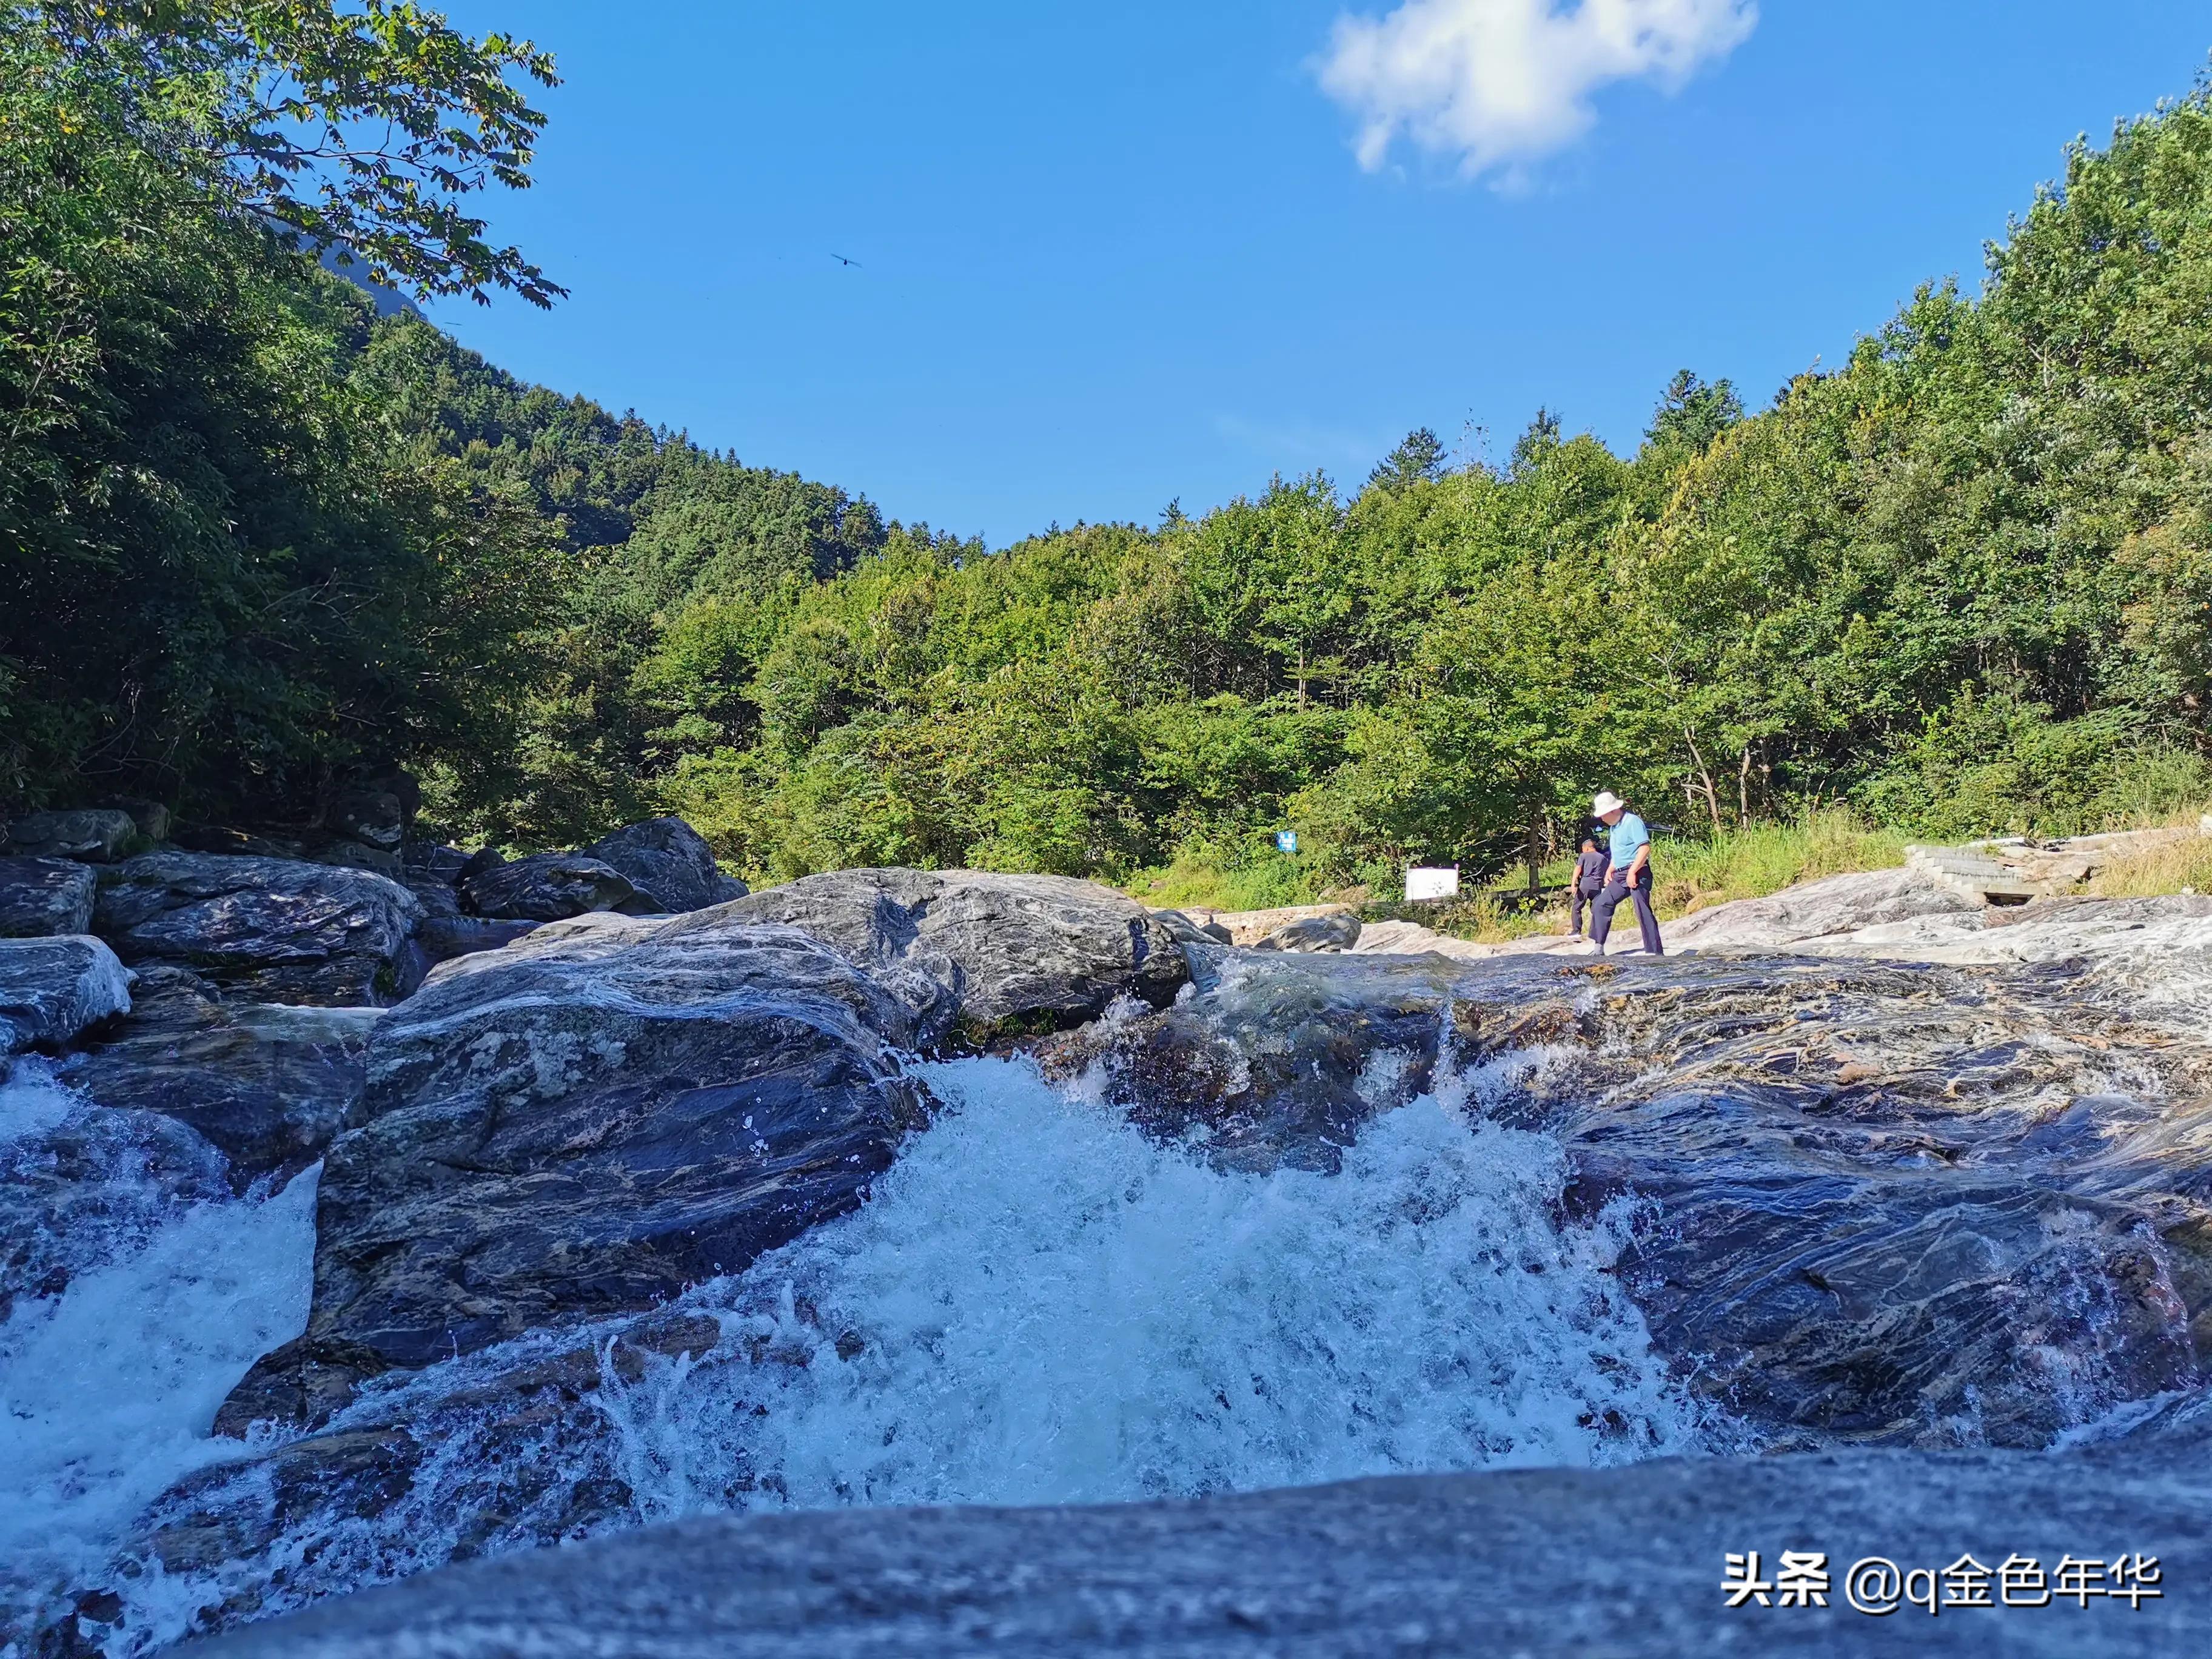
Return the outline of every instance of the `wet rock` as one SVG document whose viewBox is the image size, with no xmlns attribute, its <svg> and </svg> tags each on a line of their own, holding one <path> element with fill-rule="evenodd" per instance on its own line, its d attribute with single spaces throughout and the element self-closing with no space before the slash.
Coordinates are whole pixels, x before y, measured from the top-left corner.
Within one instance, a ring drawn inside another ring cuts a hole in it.
<svg viewBox="0 0 2212 1659">
<path fill-rule="evenodd" d="M 582 851 L 582 855 L 608 865 L 628 878 L 638 892 L 665 913 L 685 913 L 744 896 L 750 891 L 745 884 L 722 873 L 707 842 L 680 817 L 665 817 L 622 828 Z"/>
<path fill-rule="evenodd" d="M 420 902 L 399 884 L 372 872 L 295 860 L 163 852 L 130 860 L 103 878 L 93 926 L 126 963 L 161 963 L 188 969 L 228 994 L 264 1001 L 344 1006 L 390 1003 L 410 990 L 409 936 L 422 915 Z"/>
<path fill-rule="evenodd" d="M 18 938 L 86 934 L 89 928 L 97 884 L 94 872 L 84 863 L 60 858 L 0 858 L 0 937 Z"/>
<path fill-rule="evenodd" d="M 1229 928 L 1217 921 L 1199 922 L 1181 909 L 1154 909 L 1152 914 L 1166 926 L 1179 943 L 1226 946 L 1233 944 L 1233 937 Z"/>
<path fill-rule="evenodd" d="M 187 1125 L 157 1114 L 99 1107 L 39 1077 L 16 1076 L 8 1085 L 7 1133 L 0 1136 L 0 1324 L 21 1301 L 59 1297 L 75 1275 L 139 1248 L 149 1231 L 186 1205 L 229 1197 L 232 1188 L 223 1157 Z"/>
<path fill-rule="evenodd" d="M 1841 875 L 1801 884 L 1769 896 L 1725 903 L 1664 925 L 1668 949 L 1772 948 L 1928 915 L 1978 921 L 1983 907 L 1977 902 L 1915 870 L 1901 868 Z"/>
<path fill-rule="evenodd" d="M 1188 968 L 1169 927 L 1133 900 L 1097 885 L 1060 877 L 884 869 L 823 874 L 751 895 L 720 915 L 797 927 L 893 987 L 918 1010 L 950 1001 L 955 1018 L 925 1018 L 924 1042 L 981 1044 L 1000 1037 L 1063 1029 L 1097 1017 L 1118 997 L 1131 996 L 1156 1007 L 1170 1001 L 1188 976 Z"/>
<path fill-rule="evenodd" d="M 1906 1650 L 1955 1656 L 2105 1659 L 2202 1651 L 2212 1632 L 2203 1600 L 2181 1592 L 2212 1575 L 2212 1507 L 2197 1477 L 2206 1447 L 2148 1439 L 2063 1455 L 1857 1454 L 1747 1461 L 1666 1460 L 1622 1468 L 1404 1476 L 1198 1499 L 1089 1507 L 872 1509 L 752 1517 L 708 1517 L 445 1570 L 227 1635 L 207 1648 L 209 1659 L 367 1659 L 433 1652 L 444 1659 L 724 1654 L 775 1659 L 840 1654 L 1208 1656 L 1601 1655 L 1640 1659 L 1729 1650 L 1804 1654 Z M 2160 1595 L 2088 1604 L 1948 1608 L 1900 1632 L 1851 1608 L 1843 1587 L 1850 1564 L 1877 1556 L 1930 1577 L 1968 1552 L 1993 1567 L 2016 1551 L 2052 1572 L 2063 1556 L 2157 1558 Z M 1724 1607 L 1723 1556 L 1755 1549 L 1769 1583 L 1783 1549 L 1820 1553 L 1831 1578 L 1826 1606 Z"/>
<path fill-rule="evenodd" d="M 924 1106 L 891 1053 L 912 1039 L 912 1014 L 849 964 L 796 930 L 736 921 L 720 910 L 630 930 L 452 963 L 375 1029 L 359 1127 L 330 1147 L 320 1186 L 313 1310 L 305 1339 L 255 1368 L 225 1412 L 226 1427 L 277 1407 L 321 1413 L 373 1368 L 414 1368 L 565 1320 L 652 1306 L 856 1206 Z"/>
<path fill-rule="evenodd" d="M 1360 937 L 1363 927 L 1358 917 L 1348 914 L 1306 917 L 1286 924 L 1265 936 L 1253 948 L 1259 950 L 1304 952 L 1338 952 L 1353 949 Z"/>
<path fill-rule="evenodd" d="M 362 1091 L 368 1039 L 378 1011 L 261 1006 L 221 1000 L 212 986 L 185 970 L 151 965 L 141 972 L 131 1010 L 113 1033 L 64 1069 L 64 1080 L 103 1106 L 162 1114 L 189 1125 L 227 1158 L 235 1188 L 272 1172 L 289 1176 L 314 1161 L 343 1127 Z"/>
<path fill-rule="evenodd" d="M 0 939 L 0 1056 L 33 1048 L 54 1048 L 68 1043 L 88 1030 L 129 1011 L 131 977 L 108 946 L 93 937 L 60 937 L 29 939 Z"/>
<path fill-rule="evenodd" d="M 599 911 L 651 912 L 660 907 L 641 895 L 623 873 L 597 859 L 570 854 L 546 854 L 473 868 L 457 883 L 464 906 L 478 916 L 499 920 L 549 921 Z"/>
<path fill-rule="evenodd" d="M 120 856 L 137 830 L 129 813 L 112 809 L 83 810 L 34 813 L 15 820 L 8 827 L 6 850 L 11 856 L 64 858 L 98 863 L 111 862 Z"/>
<path fill-rule="evenodd" d="M 1582 1215 L 1624 1201 L 1643 1217 L 1619 1267 L 1662 1352 L 1728 1417 L 1783 1443 L 2040 1444 L 2113 1406 L 2203 1381 L 2195 1331 L 2212 1309 L 2212 1280 L 2186 1243 L 2212 1231 L 2212 1064 L 2199 1008 L 2146 1009 L 2131 955 L 2093 964 L 1981 969 L 1765 957 L 1634 964 L 1244 955 L 1203 994 L 1164 1012 L 1073 1034 L 1041 1050 L 1049 1070 L 1089 1076 L 1139 1124 L 1232 1167 L 1334 1167 L 1340 1149 L 1377 1109 L 1456 1077 L 1478 1110 L 1562 1139 L 1576 1174 L 1564 1204 Z"/>
</svg>

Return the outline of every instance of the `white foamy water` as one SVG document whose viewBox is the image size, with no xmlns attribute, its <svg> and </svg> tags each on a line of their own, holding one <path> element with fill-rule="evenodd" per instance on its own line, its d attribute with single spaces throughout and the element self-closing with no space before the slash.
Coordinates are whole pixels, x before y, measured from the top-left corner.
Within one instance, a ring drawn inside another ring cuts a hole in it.
<svg viewBox="0 0 2212 1659">
<path fill-rule="evenodd" d="M 775 1502 L 793 1504 L 1102 1501 L 1303 1483 L 1386 1472 L 1611 1461 L 1685 1443 L 1689 1424 L 1649 1351 L 1639 1316 L 1604 1273 L 1619 1243 L 1609 1230 L 1560 1231 L 1551 1218 L 1565 1168 L 1555 1140 L 1489 1124 L 1427 1097 L 1377 1120 L 1347 1153 L 1341 1174 L 1227 1175 L 1151 1141 L 1099 1107 L 1054 1094 L 1025 1064 L 981 1060 L 930 1069 L 931 1086 L 957 1110 L 903 1156 L 867 1208 L 686 1299 L 723 1320 L 726 1348 L 772 1355 L 760 1364 L 673 1367 L 601 1395 L 620 1430 L 625 1480 L 651 1514 L 721 1508 L 734 1450 Z"/>
<path fill-rule="evenodd" d="M 405 1422 L 428 1450 L 408 1489 L 373 1516 L 313 1512 L 267 1533 L 257 1555 L 200 1577 L 167 1576 L 148 1560 L 107 1583 L 129 1609 L 110 1650 L 133 1653 L 187 1633 L 197 1608 L 246 1591 L 269 1613 L 451 1559 L 702 1511 L 866 1504 L 1078 1502 L 1245 1489 L 1401 1471 L 1617 1462 L 1696 1444 L 1696 1420 L 1650 1351 L 1639 1316 L 1607 1273 L 1625 1218 L 1576 1229 L 1554 1219 L 1566 1164 L 1555 1140 L 1489 1123 L 1462 1103 L 1512 1079 L 1499 1068 L 1380 1116 L 1346 1152 L 1341 1173 L 1224 1174 L 1190 1152 L 1151 1142 L 1108 1106 L 1054 1091 L 1027 1064 L 983 1060 L 923 1068 L 946 1112 L 908 1144 L 866 1206 L 681 1299 L 680 1310 L 719 1322 L 714 1351 L 619 1376 L 611 1346 L 624 1321 L 599 1326 L 600 1385 L 556 1421 L 517 1415 L 495 1379 L 577 1344 L 579 1334 L 544 1334 L 371 1389 L 333 1428 Z M 22 1534 L 64 1531 L 72 1553 L 127 1545 L 133 1517 L 169 1480 L 229 1450 L 204 1438 L 216 1402 L 255 1356 L 301 1328 L 311 1255 L 312 1182 L 263 1203 L 197 1206 L 149 1241 L 141 1255 L 82 1279 L 0 1350 L 1 1385 L 29 1409 L 9 1427 L 27 1461 L 4 1458 L 0 1505 L 27 1497 Z M 194 1501 L 258 1524 L 269 1486 L 248 1473 Z"/>
<path fill-rule="evenodd" d="M 116 1137 L 112 1164 L 86 1179 L 114 1185 L 113 1202 L 86 1212 L 75 1272 L 58 1297 L 19 1299 L 0 1329 L 0 1613 L 27 1612 L 53 1584 L 88 1582 L 102 1568 L 146 1504 L 179 1478 L 241 1449 L 208 1433 L 216 1408 L 257 1357 L 304 1329 L 311 1285 L 315 1171 L 301 1176 L 275 1197 L 172 1203 L 145 1193 L 143 1163 L 131 1157 L 127 1139 Z M 0 1134 L 19 1158 L 35 1158 L 40 1136 L 67 1127 L 75 1115 L 101 1111 L 54 1085 L 42 1067 L 25 1064 L 0 1089 Z M 62 1239 L 57 1254 L 68 1261 L 71 1240 Z"/>
</svg>

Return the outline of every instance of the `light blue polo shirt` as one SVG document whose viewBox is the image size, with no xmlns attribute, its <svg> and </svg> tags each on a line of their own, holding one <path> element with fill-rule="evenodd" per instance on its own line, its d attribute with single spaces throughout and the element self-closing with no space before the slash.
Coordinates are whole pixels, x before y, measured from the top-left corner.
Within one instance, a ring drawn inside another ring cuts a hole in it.
<svg viewBox="0 0 2212 1659">
<path fill-rule="evenodd" d="M 1650 844 L 1651 837 L 1644 821 L 1632 811 L 1624 813 L 1620 821 L 1611 828 L 1609 858 L 1613 872 L 1624 876 L 1639 849 Z"/>
</svg>

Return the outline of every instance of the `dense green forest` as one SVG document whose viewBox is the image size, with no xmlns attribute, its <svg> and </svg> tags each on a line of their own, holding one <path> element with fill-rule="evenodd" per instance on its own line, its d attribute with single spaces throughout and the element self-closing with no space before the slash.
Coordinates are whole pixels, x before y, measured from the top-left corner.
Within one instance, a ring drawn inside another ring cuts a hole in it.
<svg viewBox="0 0 2212 1659">
<path fill-rule="evenodd" d="M 1164 866 L 1261 874 L 1285 896 L 1431 860 L 1497 869 L 1573 831 L 1592 787 L 1616 787 L 1686 831 L 1792 816 L 1836 801 L 1913 836 L 2079 828 L 2204 796 L 2212 676 L 2212 92 L 2199 90 L 2068 155 L 1991 252 L 1978 292 L 1932 283 L 1832 371 L 1801 375 L 1753 413 L 1729 385 L 1678 375 L 1631 456 L 1540 413 L 1501 459 L 1453 459 L 1419 431 L 1361 482 L 1283 477 L 1204 516 L 1049 531 L 1001 550 L 884 520 L 872 503 L 516 380 L 315 267 L 302 235 L 337 239 L 416 293 L 558 292 L 454 206 L 293 189 L 328 170 L 234 164 L 255 88 L 329 58 L 331 27 L 369 56 L 343 85 L 469 117 L 482 155 L 438 162 L 459 185 L 525 182 L 535 118 L 507 82 L 552 71 L 534 47 L 455 36 L 411 5 L 0 5 L 0 801 L 157 794 L 204 817 L 306 822 L 350 775 L 399 763 L 419 773 L 438 829 L 520 846 L 574 843 L 647 811 L 681 811 L 754 878 L 874 862 L 1040 869 L 1121 879 Z M 1276 827 L 1301 831 L 1295 858 L 1273 852 Z"/>
</svg>

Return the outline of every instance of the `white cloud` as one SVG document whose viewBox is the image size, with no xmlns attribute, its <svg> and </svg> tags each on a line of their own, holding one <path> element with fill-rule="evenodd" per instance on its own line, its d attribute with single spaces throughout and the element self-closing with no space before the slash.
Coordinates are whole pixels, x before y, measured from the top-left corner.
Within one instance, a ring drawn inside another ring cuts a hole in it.
<svg viewBox="0 0 2212 1659">
<path fill-rule="evenodd" d="M 1502 172 L 1510 182 L 1526 164 L 1568 146 L 1594 124 L 1589 94 L 1609 82 L 1647 79 L 1672 92 L 1705 63 L 1724 58 L 1751 34 L 1758 19 L 1753 0 L 1407 0 L 1385 16 L 1342 15 L 1316 68 L 1322 88 L 1362 121 L 1355 149 L 1363 167 L 1378 169 L 1401 133 L 1422 149 L 1455 158 L 1468 177 Z"/>
</svg>

